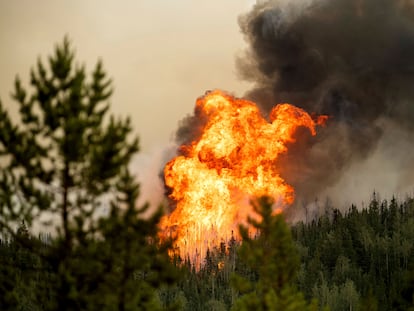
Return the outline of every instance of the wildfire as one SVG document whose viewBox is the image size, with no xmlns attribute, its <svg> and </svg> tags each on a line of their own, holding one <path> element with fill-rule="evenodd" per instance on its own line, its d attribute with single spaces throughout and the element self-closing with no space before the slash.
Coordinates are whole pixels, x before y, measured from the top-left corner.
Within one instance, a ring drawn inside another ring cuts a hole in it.
<svg viewBox="0 0 414 311">
<path fill-rule="evenodd" d="M 223 241 L 227 241 L 233 232 L 236 239 L 238 235 L 238 225 L 245 222 L 247 216 L 252 214 L 252 208 L 249 203 L 251 198 L 264 195 L 273 197 L 278 204 L 277 208 L 281 209 L 294 202 L 294 189 L 284 181 L 278 172 L 276 161 L 280 154 L 287 151 L 287 142 L 294 142 L 294 132 L 299 127 L 307 127 L 312 135 L 316 134 L 315 127 L 326 120 L 326 116 L 321 116 L 314 120 L 304 110 L 288 104 L 280 104 L 274 107 L 269 116 L 269 121 L 263 118 L 257 106 L 252 102 L 234 97 L 218 90 L 207 93 L 196 101 L 195 117 L 203 121 L 200 137 L 189 144 L 181 146 L 181 154 L 166 164 L 164 171 L 166 185 L 171 189 L 170 197 L 177 205 L 171 214 L 163 217 L 160 224 L 162 235 L 176 237 L 176 247 L 183 259 L 188 257 L 195 263 L 200 262 L 205 256 L 207 249 L 217 246 Z"/>
</svg>

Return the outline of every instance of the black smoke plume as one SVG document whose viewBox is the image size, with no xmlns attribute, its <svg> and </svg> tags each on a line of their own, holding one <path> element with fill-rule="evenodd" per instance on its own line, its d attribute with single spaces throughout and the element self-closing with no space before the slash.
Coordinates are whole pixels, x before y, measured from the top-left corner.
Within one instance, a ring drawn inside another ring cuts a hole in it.
<svg viewBox="0 0 414 311">
<path fill-rule="evenodd" d="M 262 1 L 258 0 L 250 12 L 240 17 L 239 23 L 248 45 L 247 49 L 237 60 L 236 65 L 241 78 L 253 83 L 254 87 L 243 96 L 257 103 L 265 116 L 275 104 L 285 102 L 301 107 L 310 113 L 330 115 L 327 127 L 318 129 L 317 137 L 311 137 L 306 130 L 297 132 L 297 142 L 289 146 L 289 150 L 277 163 L 282 177 L 295 188 L 299 204 L 308 204 L 318 197 L 322 200 L 324 195 L 332 195 L 325 190 L 330 189 L 337 200 L 348 196 L 357 200 L 358 192 L 376 190 L 380 187 L 389 187 L 391 192 L 406 185 L 414 187 L 414 0 L 284 0 Z M 205 120 L 200 120 L 195 113 L 182 120 L 176 135 L 178 145 L 186 144 L 199 137 Z M 353 187 L 344 188 L 353 182 Z M 340 189 L 334 188 L 335 183 Z"/>
<path fill-rule="evenodd" d="M 246 97 L 258 103 L 265 114 L 277 103 L 287 102 L 303 108 L 310 113 L 327 114 L 330 118 L 326 128 L 319 130 L 317 137 L 309 137 L 302 133 L 297 133 L 300 143 L 292 145 L 288 152 L 278 163 L 285 179 L 296 188 L 298 195 L 310 201 L 324 189 L 337 181 L 352 163 L 366 159 L 373 152 L 389 126 L 396 127 L 414 139 L 414 0 L 323 0 L 317 1 L 259 1 L 250 12 L 240 17 L 239 23 L 249 47 L 237 61 L 237 66 L 242 78 L 254 83 L 254 88 L 247 93 Z M 407 169 L 414 173 L 412 164 Z"/>
</svg>

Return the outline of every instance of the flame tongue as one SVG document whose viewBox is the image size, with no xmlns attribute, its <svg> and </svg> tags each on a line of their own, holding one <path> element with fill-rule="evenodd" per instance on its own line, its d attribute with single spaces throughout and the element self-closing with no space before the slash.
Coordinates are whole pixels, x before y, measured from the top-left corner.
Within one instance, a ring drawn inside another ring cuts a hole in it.
<svg viewBox="0 0 414 311">
<path fill-rule="evenodd" d="M 258 108 L 253 102 L 236 98 L 217 90 L 208 93 L 197 100 L 195 112 L 197 118 L 205 121 L 200 138 L 181 148 L 183 155 L 178 156 L 166 164 L 164 171 L 166 185 L 171 188 L 170 198 L 176 202 L 176 208 L 171 214 L 163 218 L 160 225 L 163 234 L 173 234 L 177 239 L 175 243 L 182 258 L 189 256 L 195 263 L 203 258 L 208 247 L 212 247 L 229 238 L 233 231 L 237 235 L 237 226 L 245 221 L 246 217 L 252 212 L 249 202 L 250 198 L 263 195 L 271 196 L 283 206 L 293 203 L 294 191 L 290 185 L 286 184 L 279 174 L 275 162 L 279 155 L 287 150 L 286 143 L 294 141 L 293 134 L 299 126 L 307 127 L 315 136 L 315 126 L 324 120 L 323 116 L 315 121 L 303 110 L 288 104 L 281 104 L 274 107 L 270 115 L 270 123 L 263 118 Z"/>
</svg>

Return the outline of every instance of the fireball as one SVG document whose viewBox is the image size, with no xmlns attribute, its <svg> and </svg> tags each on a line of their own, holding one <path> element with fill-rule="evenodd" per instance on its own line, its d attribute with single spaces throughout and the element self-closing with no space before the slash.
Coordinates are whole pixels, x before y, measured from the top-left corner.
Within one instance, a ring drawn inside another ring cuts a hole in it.
<svg viewBox="0 0 414 311">
<path fill-rule="evenodd" d="M 164 216 L 160 224 L 161 236 L 171 236 L 175 238 L 175 246 L 181 258 L 189 258 L 194 263 L 202 262 L 208 248 L 213 248 L 230 238 L 232 234 L 238 239 L 238 225 L 246 222 L 247 216 L 253 216 L 253 211 L 249 202 L 252 198 L 265 195 L 273 198 L 276 203 L 275 209 L 282 210 L 294 202 L 294 189 L 284 181 L 278 172 L 277 160 L 279 155 L 287 151 L 287 144 L 295 142 L 294 133 L 300 127 L 306 127 L 314 136 L 316 126 L 323 123 L 326 117 L 322 116 L 314 119 L 303 110 L 289 104 L 279 104 L 273 108 L 267 121 L 262 115 L 256 104 L 250 101 L 233 97 L 216 89 L 207 93 L 196 101 L 195 117 L 203 121 L 201 133 L 197 139 L 180 147 L 181 154 L 167 163 L 164 169 L 165 184 L 171 190 L 169 197 L 174 203 L 175 207 L 171 214 Z"/>
</svg>

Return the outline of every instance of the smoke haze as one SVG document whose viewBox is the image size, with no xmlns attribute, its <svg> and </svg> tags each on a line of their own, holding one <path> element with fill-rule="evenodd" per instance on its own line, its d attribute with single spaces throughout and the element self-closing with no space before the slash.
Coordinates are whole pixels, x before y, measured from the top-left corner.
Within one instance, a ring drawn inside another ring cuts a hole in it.
<svg viewBox="0 0 414 311">
<path fill-rule="evenodd" d="M 296 188 L 298 197 L 305 202 L 323 194 L 343 197 L 355 191 L 362 192 L 369 184 L 373 191 L 379 182 L 392 191 L 413 185 L 414 161 L 413 157 L 414 115 L 414 2 L 390 0 L 331 0 L 327 1 L 258 1 L 250 12 L 240 17 L 239 23 L 249 47 L 237 60 L 237 67 L 241 78 L 251 82 L 255 85 L 245 96 L 260 105 L 265 115 L 276 103 L 287 102 L 303 108 L 310 113 L 325 114 L 330 116 L 327 126 L 321 129 L 316 137 L 310 137 L 305 133 L 298 133 L 299 144 L 292 145 L 288 152 L 278 163 L 283 177 Z M 345 185 L 357 185 L 355 189 Z"/>
</svg>

